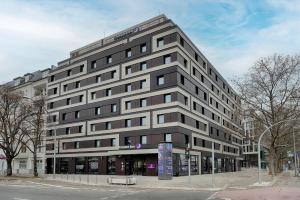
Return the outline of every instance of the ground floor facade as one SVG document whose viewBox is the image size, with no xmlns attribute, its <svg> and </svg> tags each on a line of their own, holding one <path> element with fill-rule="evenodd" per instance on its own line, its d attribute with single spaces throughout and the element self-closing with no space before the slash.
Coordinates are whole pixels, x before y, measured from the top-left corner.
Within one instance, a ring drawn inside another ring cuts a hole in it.
<svg viewBox="0 0 300 200">
<path fill-rule="evenodd" d="M 99 156 L 65 157 L 56 158 L 56 174 L 88 174 L 111 175 L 131 175 L 154 176 L 158 175 L 158 153 L 153 153 L 151 154 L 142 154 Z M 191 154 L 190 160 L 191 168 L 191 175 L 207 174 L 212 173 L 212 157 L 210 152 L 204 153 Z M 235 157 L 215 153 L 215 173 L 230 172 L 239 171 L 241 166 L 241 161 Z M 188 175 L 188 159 L 184 153 L 172 153 L 173 163 L 173 176 L 183 176 Z M 53 158 L 47 158 L 46 163 L 46 174 L 53 174 Z"/>
</svg>

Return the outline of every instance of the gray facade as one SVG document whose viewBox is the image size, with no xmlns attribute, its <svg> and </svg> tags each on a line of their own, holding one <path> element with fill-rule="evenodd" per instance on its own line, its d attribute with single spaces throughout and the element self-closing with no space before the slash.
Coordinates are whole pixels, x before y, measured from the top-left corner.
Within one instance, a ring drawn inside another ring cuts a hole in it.
<svg viewBox="0 0 300 200">
<path fill-rule="evenodd" d="M 173 146 L 174 175 L 183 175 L 187 173 L 186 168 L 185 149 L 189 142 L 191 149 L 193 174 L 206 173 L 211 173 L 211 147 L 215 144 L 217 172 L 235 171 L 239 169 L 239 162 L 241 157 L 242 133 L 240 117 L 236 115 L 240 108 L 240 103 L 236 93 L 175 23 L 163 15 L 154 18 L 91 44 L 71 52 L 70 58 L 58 63 L 58 67 L 52 70 L 48 77 L 48 107 L 49 115 L 47 131 L 47 172 L 52 174 L 54 145 L 56 141 L 57 173 L 76 173 L 117 174 L 121 175 L 130 174 L 157 175 L 157 147 L 160 142 L 172 140 Z"/>
</svg>

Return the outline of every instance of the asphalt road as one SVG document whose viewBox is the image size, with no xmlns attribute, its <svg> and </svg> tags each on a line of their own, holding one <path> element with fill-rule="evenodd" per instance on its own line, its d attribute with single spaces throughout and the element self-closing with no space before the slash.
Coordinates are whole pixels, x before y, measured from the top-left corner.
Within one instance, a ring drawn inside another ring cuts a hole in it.
<svg viewBox="0 0 300 200">
<path fill-rule="evenodd" d="M 101 187 L 73 186 L 55 185 L 39 183 L 29 182 L 4 183 L 0 183 L 0 200 L 148 200 L 152 199 L 159 200 L 161 199 L 166 200 L 206 200 L 215 192 L 207 191 L 194 191 L 172 190 L 150 189 L 141 189 L 127 188 L 122 186 L 114 187 Z"/>
</svg>

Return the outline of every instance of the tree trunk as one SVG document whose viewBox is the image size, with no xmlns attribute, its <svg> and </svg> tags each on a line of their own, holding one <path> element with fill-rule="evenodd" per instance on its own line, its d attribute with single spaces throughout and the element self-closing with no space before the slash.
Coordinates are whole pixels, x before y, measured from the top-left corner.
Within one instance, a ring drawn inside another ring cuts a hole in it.
<svg viewBox="0 0 300 200">
<path fill-rule="evenodd" d="M 7 161 L 7 176 L 12 176 L 12 159 L 11 158 L 7 158 L 6 163 Z"/>
<path fill-rule="evenodd" d="M 37 177 L 38 177 L 37 164 L 37 154 L 36 149 L 33 154 L 33 158 L 34 172 L 34 176 Z"/>
</svg>

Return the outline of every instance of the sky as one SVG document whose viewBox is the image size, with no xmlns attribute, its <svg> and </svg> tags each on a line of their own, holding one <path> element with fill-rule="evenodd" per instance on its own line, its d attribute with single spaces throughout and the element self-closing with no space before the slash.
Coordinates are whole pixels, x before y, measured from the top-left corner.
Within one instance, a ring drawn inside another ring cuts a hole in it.
<svg viewBox="0 0 300 200">
<path fill-rule="evenodd" d="M 30 72 L 47 68 L 69 57 L 69 53 L 73 50 L 122 30 L 160 14 L 164 14 L 175 22 L 190 38 L 220 73 L 229 81 L 236 77 L 243 75 L 254 63 L 258 59 L 265 56 L 270 56 L 275 53 L 292 55 L 300 53 L 300 0 L 185 0 L 64 0 L 45 0 L 41 1 L 33 0 L 22 1 L 8 0 L 2 0 L 0 10 L 0 83 L 6 82 Z"/>
</svg>

